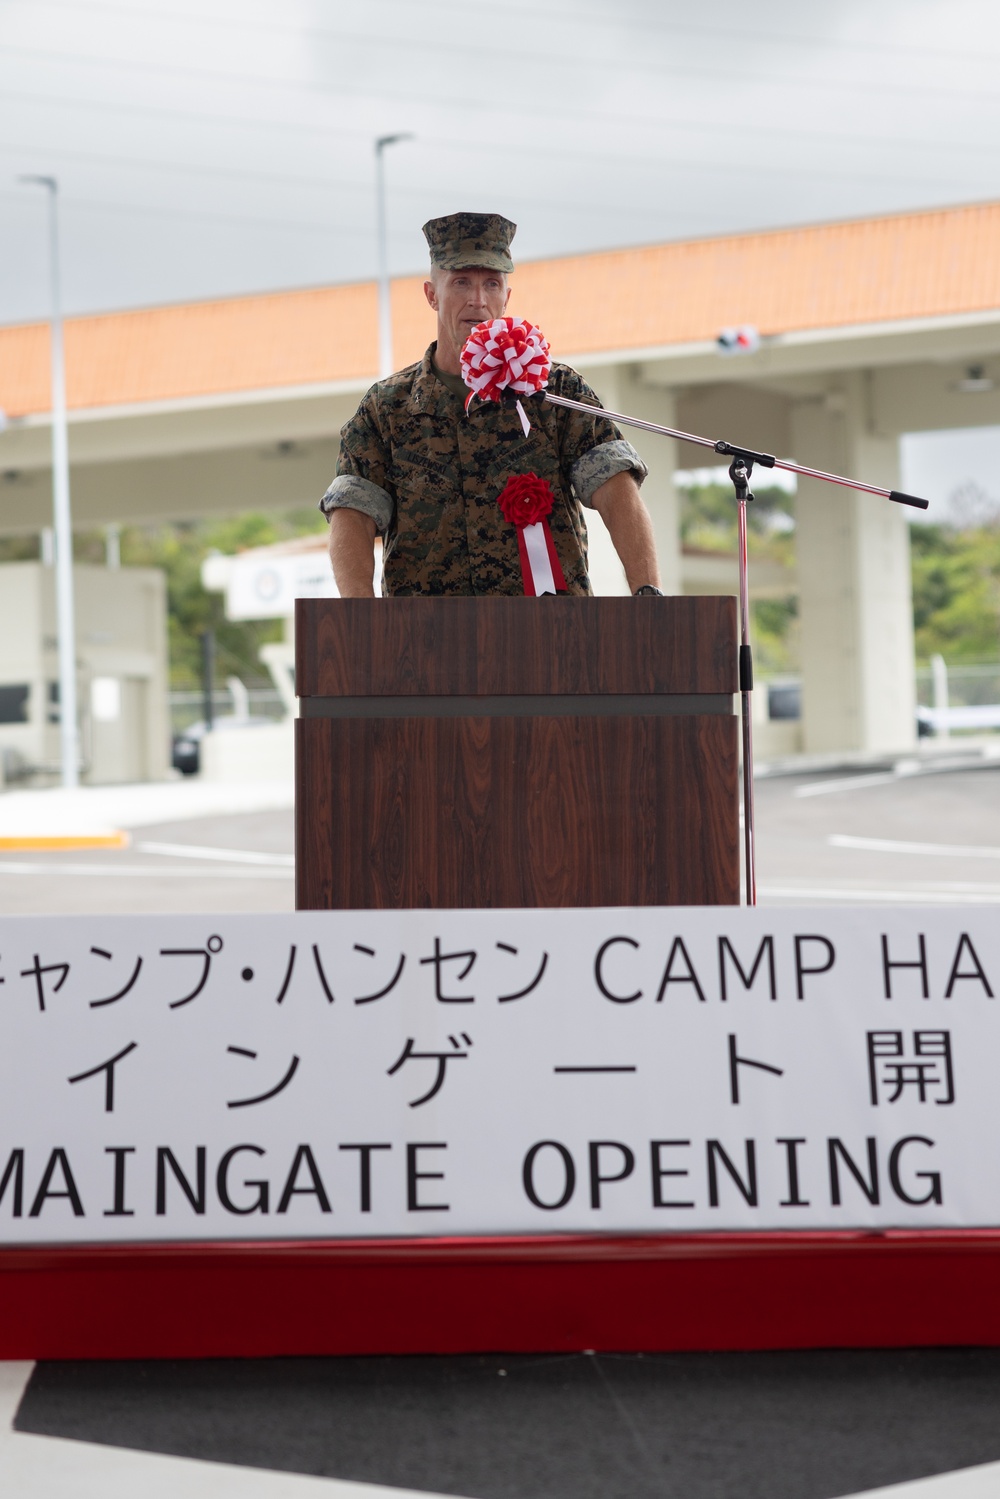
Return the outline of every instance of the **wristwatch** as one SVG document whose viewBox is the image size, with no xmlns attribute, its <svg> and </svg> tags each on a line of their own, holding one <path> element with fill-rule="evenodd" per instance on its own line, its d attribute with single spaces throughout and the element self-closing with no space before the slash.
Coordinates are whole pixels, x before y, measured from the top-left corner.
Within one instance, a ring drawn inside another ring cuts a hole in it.
<svg viewBox="0 0 1000 1499">
<path fill-rule="evenodd" d="M 665 596 L 660 589 L 650 584 L 646 584 L 639 587 L 635 592 L 634 596 L 654 596 L 663 597 Z"/>
</svg>

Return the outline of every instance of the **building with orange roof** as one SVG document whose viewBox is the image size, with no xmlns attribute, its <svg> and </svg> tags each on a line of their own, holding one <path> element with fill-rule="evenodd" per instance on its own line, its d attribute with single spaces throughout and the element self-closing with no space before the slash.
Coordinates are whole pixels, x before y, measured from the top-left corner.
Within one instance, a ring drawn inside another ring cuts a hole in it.
<svg viewBox="0 0 1000 1499">
<path fill-rule="evenodd" d="M 582 368 L 608 407 L 690 431 L 727 438 L 892 487 L 898 482 L 898 441 L 908 431 L 1000 424 L 1000 202 L 600 253 L 525 264 L 514 276 L 511 309 L 542 325 L 557 357 Z M 66 343 L 74 520 L 81 527 L 315 503 L 334 472 L 339 428 L 375 374 L 377 355 L 376 289 L 369 282 L 69 319 Z M 914 713 L 907 524 L 897 507 L 872 497 L 803 480 L 797 505 L 797 579 L 770 586 L 800 589 L 804 696 L 799 746 L 817 750 L 896 750 L 912 740 Z M 0 327 L 0 406 L 9 422 L 0 439 L 0 533 L 38 532 L 50 517 L 47 326 Z M 685 587 L 673 477 L 675 464 L 702 466 L 706 452 L 633 431 L 651 473 L 646 486 L 668 589 Z M 434 332 L 418 276 L 393 282 L 394 345 L 400 366 L 418 358 Z M 723 358 L 716 343 L 720 329 L 751 324 L 761 334 L 756 352 Z M 623 586 L 599 535 L 594 569 L 608 589 Z M 700 590 L 720 584 L 692 565 L 685 586 Z"/>
</svg>

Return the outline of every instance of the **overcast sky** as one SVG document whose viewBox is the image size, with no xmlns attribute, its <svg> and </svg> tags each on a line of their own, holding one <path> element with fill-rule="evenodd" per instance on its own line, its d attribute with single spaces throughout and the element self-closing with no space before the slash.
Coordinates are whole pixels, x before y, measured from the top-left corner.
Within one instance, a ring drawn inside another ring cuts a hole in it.
<svg viewBox="0 0 1000 1499">
<path fill-rule="evenodd" d="M 422 268 L 424 219 L 460 208 L 501 210 L 520 224 L 515 250 L 523 258 L 1000 197 L 1000 7 L 992 0 L 749 0 L 507 0 L 139 0 L 0 0 L 0 323 L 42 316 L 48 310 L 42 193 L 16 184 L 19 172 L 55 174 L 63 194 L 65 300 L 70 311 L 104 309 L 372 277 L 374 270 L 373 138 L 382 132 L 413 131 L 415 139 L 390 149 L 391 266 L 397 274 Z"/>
</svg>

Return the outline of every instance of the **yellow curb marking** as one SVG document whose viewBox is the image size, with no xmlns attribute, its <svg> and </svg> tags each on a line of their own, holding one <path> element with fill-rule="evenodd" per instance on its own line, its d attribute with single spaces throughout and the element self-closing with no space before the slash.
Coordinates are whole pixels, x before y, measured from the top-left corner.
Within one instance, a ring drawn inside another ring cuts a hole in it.
<svg viewBox="0 0 1000 1499">
<path fill-rule="evenodd" d="M 72 851 L 98 849 L 124 849 L 129 847 L 131 841 L 130 834 L 124 830 L 107 834 L 56 836 L 28 836 L 0 837 L 0 852 Z"/>
</svg>

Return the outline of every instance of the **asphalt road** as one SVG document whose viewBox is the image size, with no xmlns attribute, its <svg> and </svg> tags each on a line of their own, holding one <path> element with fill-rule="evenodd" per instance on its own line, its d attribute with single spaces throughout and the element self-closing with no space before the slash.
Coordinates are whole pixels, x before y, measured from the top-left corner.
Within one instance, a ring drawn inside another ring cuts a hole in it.
<svg viewBox="0 0 1000 1499">
<path fill-rule="evenodd" d="M 718 1354 L 324 1358 L 241 1361 L 46 1364 L 37 1366 L 18 1413 L 17 1430 L 206 1460 L 487 1499 L 824 1499 L 1000 1459 L 1000 1350 L 955 1349 Z"/>
<path fill-rule="evenodd" d="M 912 775 L 877 770 L 762 778 L 756 785 L 757 862 L 761 904 L 805 904 L 853 901 L 962 904 L 1000 902 L 1000 762 L 973 769 L 934 768 Z M 201 818 L 136 829 L 129 850 L 76 853 L 0 853 L 0 911 L 9 914 L 45 913 L 290 911 L 294 908 L 292 811 L 283 810 Z"/>
<path fill-rule="evenodd" d="M 758 893 L 762 904 L 818 904 L 852 902 L 956 904 L 1000 902 L 1000 763 L 986 763 L 974 769 L 950 769 L 936 764 L 914 775 L 885 771 L 843 771 L 833 775 L 763 778 L 755 787 Z"/>
</svg>

